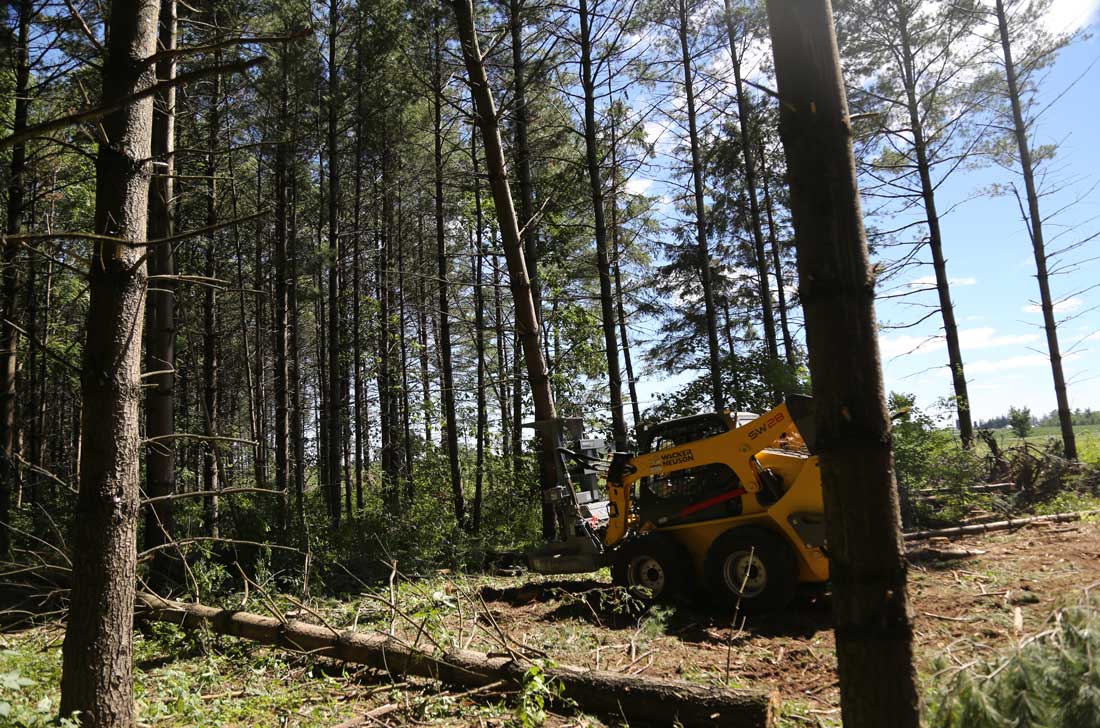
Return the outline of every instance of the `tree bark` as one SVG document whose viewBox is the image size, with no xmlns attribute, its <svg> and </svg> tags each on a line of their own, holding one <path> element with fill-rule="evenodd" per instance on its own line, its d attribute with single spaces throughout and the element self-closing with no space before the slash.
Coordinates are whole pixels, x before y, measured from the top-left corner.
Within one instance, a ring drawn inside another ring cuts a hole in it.
<svg viewBox="0 0 1100 728">
<path fill-rule="evenodd" d="M 426 452 L 431 448 L 433 440 L 431 391 L 429 367 L 429 329 L 433 328 L 430 324 L 429 310 L 431 306 L 430 292 L 424 274 L 417 277 L 418 313 L 418 324 L 419 366 L 421 385 L 422 413 L 424 428 L 424 447 Z M 421 271 L 425 271 L 424 251 L 425 247 L 423 225 L 424 218 L 418 200 L 417 227 L 417 268 Z"/>
<path fill-rule="evenodd" d="M 216 436 L 219 431 L 219 339 L 216 289 L 212 286 L 205 286 L 203 296 L 203 386 L 202 413 L 206 436 Z M 217 225 L 217 139 L 220 125 L 221 75 L 215 74 L 209 108 L 207 149 L 205 169 L 206 181 L 206 226 L 212 228 Z M 203 491 L 215 493 L 220 489 L 217 444 L 211 439 L 202 442 L 203 460 Z M 219 504 L 217 495 L 204 497 L 203 522 L 206 535 L 217 536 L 219 532 Z M 206 242 L 204 275 L 211 279 L 216 278 L 216 233 L 211 232 Z M 215 14 L 212 21 L 213 28 L 218 29 L 218 20 Z"/>
<path fill-rule="evenodd" d="M 885 405 L 874 308 L 874 281 L 863 228 L 845 91 L 829 0 L 767 0 L 780 104 L 780 131 L 788 162 L 800 284 L 816 412 L 814 416 L 824 493 L 843 724 L 848 728 L 919 727 L 919 702 L 913 658 L 913 630 L 907 591 L 907 575 L 891 446 L 890 419 Z M 837 356 L 838 342 L 843 342 L 844 356 Z"/>
<path fill-rule="evenodd" d="M 274 362 L 273 383 L 275 403 L 275 489 L 283 492 L 285 504 L 290 474 L 290 416 L 289 393 L 290 365 L 288 355 L 289 343 L 288 318 L 289 300 L 288 277 L 288 238 L 289 224 L 287 171 L 289 146 L 288 69 L 287 50 L 285 46 L 280 51 L 280 92 L 274 177 L 275 208 L 274 213 L 274 298 L 272 305 L 274 316 Z"/>
<path fill-rule="evenodd" d="M 442 46 L 440 27 L 442 8 L 433 15 L 433 78 L 435 215 L 438 286 L 440 349 L 442 364 L 442 397 L 444 406 L 445 420 L 443 439 L 448 455 L 455 519 L 463 526 L 466 516 L 458 447 L 458 437 L 451 344 L 450 295 L 448 280 L 449 276 L 444 221 L 442 105 L 443 101 Z"/>
<path fill-rule="evenodd" d="M 1046 252 L 1039 201 L 1026 125 L 1022 110 L 1017 75 L 1011 51 L 1011 39 L 1003 0 L 996 0 L 996 10 L 1000 39 L 1004 58 L 1006 79 L 1013 117 L 1014 129 L 1026 191 L 1028 211 L 1025 221 L 1028 225 L 1036 267 L 1044 325 L 1055 391 L 1065 458 L 1073 460 L 1077 458 L 1076 440 L 1063 370 L 1053 301 L 1050 289 Z"/>
<path fill-rule="evenodd" d="M 473 249 L 474 336 L 476 352 L 476 422 L 475 445 L 475 486 L 470 529 L 473 534 L 480 533 L 482 506 L 486 440 L 488 430 L 486 392 L 485 329 L 483 280 L 484 246 L 483 235 L 484 225 L 482 204 L 476 128 L 471 127 L 470 149 L 475 209 L 475 226 L 472 237 Z"/>
<path fill-rule="evenodd" d="M 168 438 L 175 433 L 175 397 L 174 392 L 176 359 L 175 282 L 166 277 L 175 275 L 173 245 L 156 245 L 149 251 L 148 266 L 150 275 L 167 276 L 156 282 L 147 295 L 146 316 L 146 371 L 160 373 L 148 378 L 149 388 L 145 395 L 145 416 L 146 437 L 157 442 L 146 450 L 146 496 L 153 498 L 172 494 L 175 490 L 175 442 Z M 169 85 L 156 95 L 154 102 L 152 137 L 152 154 L 158 168 L 152 178 L 149 199 L 148 237 L 154 239 L 171 237 L 174 233 L 173 204 L 174 187 L 175 87 Z M 167 500 L 145 507 L 144 549 L 154 549 L 170 541 L 173 525 L 173 501 Z M 159 12 L 159 50 L 170 50 L 176 48 L 176 0 L 161 0 Z M 151 575 L 154 584 L 170 570 L 171 557 L 165 548 L 155 552 Z M 156 71 L 158 80 L 170 80 L 176 75 L 175 59 L 170 56 L 158 62 Z"/>
<path fill-rule="evenodd" d="M 364 120 L 366 113 L 363 90 L 365 71 L 364 67 L 362 15 L 360 15 L 356 40 L 356 107 L 353 229 L 352 272 L 352 336 L 354 404 L 354 480 L 357 510 L 362 511 L 365 505 L 363 488 L 364 454 L 369 468 L 369 423 L 367 419 L 368 409 L 364 400 L 366 395 L 363 376 L 363 354 L 361 304 L 362 295 L 361 254 L 363 232 L 362 227 L 362 206 L 364 135 Z"/>
<path fill-rule="evenodd" d="M 494 326 L 496 353 L 496 370 L 498 405 L 501 419 L 500 436 L 500 456 L 504 462 L 510 464 L 508 456 L 511 440 L 511 417 L 509 384 L 510 380 L 510 371 L 507 348 L 508 344 L 505 334 L 504 317 L 502 302 L 502 271 L 498 261 L 494 261 L 492 277 L 494 300 Z"/>
<path fill-rule="evenodd" d="M 538 271 L 538 243 L 534 207 L 534 187 L 532 178 L 530 144 L 528 139 L 529 123 L 527 95 L 526 63 L 523 52 L 523 12 L 526 0 L 508 0 L 512 58 L 513 90 L 515 95 L 514 144 L 513 154 L 517 169 L 517 179 L 520 190 L 520 225 L 524 248 L 525 261 L 531 286 L 531 293 L 540 326 L 542 322 L 541 303 L 541 286 Z"/>
<path fill-rule="evenodd" d="M 17 240 L 9 239 L 3 242 L 0 281 L 0 343 L 0 559 L 6 559 L 10 552 L 10 532 L 8 528 L 11 504 L 12 488 L 18 481 L 19 472 L 14 455 L 16 414 L 18 331 L 5 321 L 14 322 L 18 281 L 17 258 L 20 245 Z M 15 76 L 13 134 L 18 134 L 26 129 L 29 109 L 29 35 L 33 9 L 32 0 L 20 0 L 18 10 L 18 25 L 15 53 Z M 13 145 L 8 184 L 7 217 L 6 231 L 11 235 L 19 235 L 23 227 L 26 162 L 26 143 L 19 142 Z"/>
<path fill-rule="evenodd" d="M 482 135 L 488 179 L 493 198 L 508 271 L 515 314 L 516 330 L 521 342 L 529 383 L 532 391 L 536 420 L 545 424 L 555 420 L 557 415 L 546 363 L 540 341 L 541 333 L 538 316 L 533 301 L 521 238 L 513 204 L 494 102 L 483 63 L 475 28 L 471 0 L 451 0 L 456 18 L 463 56 L 475 102 L 475 112 Z M 540 449 L 540 483 L 543 491 L 556 485 L 556 455 L 553 443 L 544 443 Z M 551 514 L 544 508 L 543 526 L 544 536 L 552 537 L 555 525 Z M 517 420 L 512 426 L 518 430 Z"/>
<path fill-rule="evenodd" d="M 292 407 L 290 435 L 294 456 L 294 488 L 296 512 L 300 536 L 304 546 L 303 550 L 308 551 L 308 533 L 305 518 L 304 498 L 305 486 L 305 462 L 304 407 L 302 388 L 299 295 L 299 251 L 297 205 L 297 177 L 294 157 L 291 148 L 288 152 L 289 215 L 288 256 L 289 279 L 287 304 L 289 316 L 289 341 L 291 401 Z"/>
<path fill-rule="evenodd" d="M 717 313 L 712 280 L 710 254 L 707 240 L 705 194 L 698 130 L 688 34 L 688 16 L 686 0 L 677 0 L 678 30 L 681 52 L 681 61 L 686 99 L 691 156 L 695 214 L 697 255 L 703 293 L 707 334 L 712 403 L 716 411 L 721 411 L 725 405 L 721 377 L 721 358 L 718 339 Z"/>
<path fill-rule="evenodd" d="M 899 10 L 897 21 L 900 33 L 903 77 L 913 143 L 929 235 L 928 245 L 932 256 L 938 298 L 943 322 L 959 423 L 960 438 L 964 447 L 969 448 L 973 445 L 974 435 L 963 362 L 944 255 L 940 221 L 935 198 L 935 187 L 931 178 L 931 167 L 928 156 L 916 87 L 914 63 L 909 31 L 909 17 L 904 10 Z"/>
<path fill-rule="evenodd" d="M 621 375 L 616 327 L 616 319 L 611 277 L 611 264 L 609 258 L 604 194 L 600 166 L 595 111 L 595 82 L 592 65 L 592 29 L 587 0 L 578 0 L 581 84 L 584 95 L 584 131 L 587 167 L 593 211 L 594 234 L 596 246 L 596 261 L 600 290 L 601 315 L 608 375 L 608 383 L 614 447 L 616 451 L 626 451 L 626 430 L 623 408 Z"/>
<path fill-rule="evenodd" d="M 337 39 L 339 27 L 339 0 L 329 0 L 327 133 L 329 194 L 328 199 L 328 330 L 327 345 L 328 367 L 328 433 L 326 454 L 331 527 L 338 528 L 341 518 L 341 447 L 342 415 L 341 337 L 339 304 L 341 248 L 339 237 L 339 201 L 340 181 L 337 109 L 340 91 L 337 58 Z"/>
<path fill-rule="evenodd" d="M 418 676 L 461 686 L 478 687 L 502 681 L 519 688 L 525 684 L 526 662 L 457 648 L 434 655 L 411 648 L 401 640 L 382 633 L 338 632 L 327 627 L 296 621 L 284 622 L 274 618 L 235 610 L 221 610 L 203 605 L 171 601 L 145 593 L 138 596 L 146 618 L 182 626 L 186 629 L 209 629 L 218 633 L 373 667 L 396 676 Z M 769 728 L 777 718 L 778 704 L 775 694 L 763 691 L 709 687 L 684 681 L 660 679 L 566 666 L 544 667 L 547 678 L 562 686 L 564 697 L 575 701 L 582 710 L 659 723 L 737 728 Z"/>
<path fill-rule="evenodd" d="M 401 360 L 400 365 L 401 377 L 400 398 L 402 425 L 402 438 L 405 468 L 403 473 L 406 498 L 411 502 L 414 496 L 414 469 L 415 463 L 414 444 L 412 436 L 408 356 L 407 320 L 406 311 L 406 283 L 405 252 L 403 229 L 402 200 L 398 189 L 397 209 L 398 277 L 397 295 L 398 303 L 398 334 Z"/>
<path fill-rule="evenodd" d="M 613 109 L 611 114 L 610 135 L 611 175 L 611 194 L 609 203 L 614 277 L 614 291 L 622 352 L 632 410 L 633 424 L 636 434 L 641 421 L 640 408 L 629 340 L 622 282 L 622 261 L 625 255 L 621 227 L 619 223 L 618 195 L 621 178 L 618 159 L 617 110 Z M 613 80 L 609 77 L 608 81 L 609 91 Z"/>
<path fill-rule="evenodd" d="M 774 208 L 768 178 L 767 160 L 762 142 L 760 148 L 761 168 L 762 172 L 761 176 L 769 234 L 768 235 L 776 281 L 781 330 L 782 334 L 785 360 L 789 367 L 794 367 L 796 363 L 793 341 L 790 330 L 780 243 L 774 217 Z"/>
<path fill-rule="evenodd" d="M 741 57 L 738 51 L 738 35 L 736 31 L 731 0 L 724 0 L 725 20 L 734 77 L 742 157 L 744 165 L 746 192 L 749 201 L 751 229 L 754 246 L 758 280 L 758 293 L 760 298 L 765 341 L 771 361 L 778 361 L 777 339 L 773 306 L 768 275 L 768 266 L 757 193 L 756 168 L 752 150 L 754 146 L 750 129 L 750 109 L 741 75 Z"/>
<path fill-rule="evenodd" d="M 60 712 L 63 717 L 79 710 L 81 723 L 88 726 L 129 728 L 135 724 L 132 667 L 132 638 L 139 489 L 139 428 L 141 342 L 147 282 L 144 247 L 100 239 L 95 244 L 89 275 L 89 299 L 81 379 L 82 409 L 79 488 L 69 543 L 72 562 L 72 590 L 64 643 Z M 145 241 L 147 232 L 153 98 L 149 96 L 127 103 L 103 118 L 96 164 L 95 233 L 136 242 Z M 156 52 L 159 0 L 114 0 L 111 5 L 102 75 L 102 100 L 109 105 L 145 90 L 155 82 L 156 67 L 147 60 Z"/>
</svg>

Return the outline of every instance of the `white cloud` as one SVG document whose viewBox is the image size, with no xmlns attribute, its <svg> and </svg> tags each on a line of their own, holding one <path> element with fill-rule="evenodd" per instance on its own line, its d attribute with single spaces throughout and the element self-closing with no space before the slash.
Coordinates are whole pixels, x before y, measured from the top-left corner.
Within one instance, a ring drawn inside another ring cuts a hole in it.
<svg viewBox="0 0 1100 728">
<path fill-rule="evenodd" d="M 1040 336 L 1036 333 L 1016 335 L 998 335 L 995 329 L 988 327 L 965 329 L 960 330 L 959 335 L 961 349 L 979 349 L 1028 344 L 1038 340 Z"/>
<path fill-rule="evenodd" d="M 1030 354 L 995 360 L 981 360 L 965 364 L 967 375 L 1016 370 L 1050 366 L 1050 360 L 1045 354 Z M 1063 361 L 1071 361 L 1080 357 L 1073 354 L 1063 357 Z"/>
<path fill-rule="evenodd" d="M 1094 17 L 1100 4 L 1100 0 L 1053 0 L 1044 19 L 1047 29 L 1057 33 L 1074 31 L 1088 24 Z"/>
<path fill-rule="evenodd" d="M 648 190 L 653 183 L 653 180 L 645 178 L 633 177 L 626 182 L 625 189 L 629 194 L 642 195 Z"/>
<path fill-rule="evenodd" d="M 1040 354 L 1024 355 L 995 360 L 980 360 L 966 364 L 966 373 L 970 375 L 975 374 L 1008 371 L 1049 365 L 1049 358 Z"/>
<path fill-rule="evenodd" d="M 960 348 L 968 351 L 1029 344 L 1040 340 L 1040 335 L 1036 333 L 1018 334 L 1000 334 L 992 327 L 959 329 Z M 942 335 L 928 336 L 899 335 L 894 337 L 880 336 L 880 352 L 885 359 L 910 354 L 927 354 L 936 353 L 946 357 L 944 341 Z M 970 365 L 966 364 L 967 371 L 970 372 Z"/>
<path fill-rule="evenodd" d="M 934 287 L 936 286 L 936 280 L 935 276 L 924 276 L 908 283 L 907 287 L 920 289 Z M 968 286 L 977 284 L 977 279 L 973 277 L 963 277 L 959 278 L 949 278 L 949 285 L 954 286 Z"/>
<path fill-rule="evenodd" d="M 942 347 L 942 342 L 936 337 L 924 337 L 908 335 L 901 335 L 893 337 L 880 336 L 879 343 L 881 356 L 886 359 L 902 355 L 924 353 L 935 350 Z"/>
<path fill-rule="evenodd" d="M 651 144 L 656 144 L 661 138 L 668 127 L 655 121 L 645 121 L 643 128 L 647 143 Z"/>
<path fill-rule="evenodd" d="M 1053 307 L 1055 312 L 1060 313 L 1070 312 L 1078 309 L 1085 303 L 1080 297 L 1072 297 L 1056 302 Z M 1042 310 L 1039 304 L 1030 304 L 1021 309 L 1027 313 L 1038 313 Z"/>
</svg>

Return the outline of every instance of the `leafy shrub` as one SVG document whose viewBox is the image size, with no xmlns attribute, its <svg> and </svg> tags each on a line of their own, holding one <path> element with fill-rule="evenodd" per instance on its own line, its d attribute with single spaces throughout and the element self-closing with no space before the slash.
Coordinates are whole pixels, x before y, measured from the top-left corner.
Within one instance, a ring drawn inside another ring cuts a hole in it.
<svg viewBox="0 0 1100 728">
<path fill-rule="evenodd" d="M 940 424 L 951 404 L 945 401 L 938 402 L 934 409 L 938 414 L 919 409 L 912 394 L 892 393 L 890 397 L 890 409 L 893 414 L 893 451 L 904 527 L 935 526 L 958 521 L 980 498 L 969 487 L 983 480 L 983 463 L 972 451 L 963 449 L 954 432 Z M 916 497 L 922 489 L 935 489 L 941 492 L 934 508 L 929 502 Z"/>
<path fill-rule="evenodd" d="M 1010 407 L 1008 417 L 1009 424 L 1013 432 L 1020 438 L 1026 438 L 1032 430 L 1033 424 L 1030 409 L 1026 407 L 1022 408 Z"/>
<path fill-rule="evenodd" d="M 1097 668 L 1096 655 L 1100 653 L 1100 609 L 1095 601 L 1055 613 L 1047 630 L 1021 643 L 1006 655 L 959 671 L 950 682 L 931 695 L 927 712 L 929 728 L 1069 728 L 1100 728 L 1100 672 Z"/>
</svg>

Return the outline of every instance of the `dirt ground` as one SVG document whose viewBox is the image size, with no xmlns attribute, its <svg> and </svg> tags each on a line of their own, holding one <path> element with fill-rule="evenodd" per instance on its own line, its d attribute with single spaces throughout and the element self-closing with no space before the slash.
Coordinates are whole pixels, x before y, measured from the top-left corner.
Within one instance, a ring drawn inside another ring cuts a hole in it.
<svg viewBox="0 0 1100 728">
<path fill-rule="evenodd" d="M 286 616 L 360 630 L 394 631 L 410 644 L 456 646 L 499 654 L 505 651 L 562 664 L 778 692 L 783 704 L 782 727 L 839 725 L 838 693 L 828 596 L 823 590 L 802 594 L 794 606 L 783 613 L 741 620 L 694 605 L 654 607 L 638 614 L 606 577 L 466 576 L 443 573 L 376 588 L 342 599 L 315 600 L 301 609 L 287 609 Z M 524 697 L 502 687 L 465 691 L 422 680 L 396 681 L 384 673 L 225 638 L 173 649 L 163 639 L 138 641 L 138 705 L 143 726 L 324 726 L 536 726 L 537 703 L 523 714 Z M 912 547 L 965 550 L 970 556 L 952 561 L 924 561 L 912 564 L 910 583 L 919 669 L 926 688 L 948 679 L 958 667 L 995 655 L 1024 637 L 1040 631 L 1058 608 L 1079 602 L 1083 593 L 1100 583 L 1100 524 L 1038 524 L 1028 528 Z M 24 697 L 29 706 L 44 698 L 55 700 L 60 668 L 61 626 L 0 635 L 0 673 L 17 668 L 37 679 Z M 550 713 L 547 726 L 616 725 L 622 721 Z M 253 592 L 248 611 L 283 608 Z"/>
<path fill-rule="evenodd" d="M 612 611 L 589 597 L 604 584 L 590 580 L 536 580 L 504 589 L 485 587 L 481 591 L 496 620 L 524 643 L 538 645 L 561 663 L 718 683 L 764 688 L 778 690 L 790 713 L 827 719 L 839 713 L 833 637 L 830 627 L 828 594 L 804 594 L 793 608 L 781 614 L 751 618 L 731 629 L 731 617 L 686 607 L 652 611 L 636 621 L 616 620 Z M 981 656 L 992 656 L 1024 636 L 1039 631 L 1057 608 L 1076 603 L 1084 592 L 1100 583 L 1100 526 L 1088 523 L 1035 525 L 1026 529 L 911 546 L 970 551 L 974 556 L 957 560 L 915 563 L 911 566 L 910 583 L 919 671 L 933 681 Z"/>
</svg>

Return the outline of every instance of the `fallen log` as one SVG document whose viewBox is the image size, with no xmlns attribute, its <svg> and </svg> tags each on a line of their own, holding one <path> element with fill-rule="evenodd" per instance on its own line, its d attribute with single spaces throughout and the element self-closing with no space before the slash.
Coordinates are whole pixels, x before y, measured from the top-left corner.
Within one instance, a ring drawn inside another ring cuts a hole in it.
<svg viewBox="0 0 1100 728">
<path fill-rule="evenodd" d="M 904 534 L 904 540 L 909 541 L 923 540 L 936 537 L 954 537 L 1013 529 L 1033 524 L 1047 522 L 1070 522 L 1079 520 L 1084 516 L 1100 514 L 1100 510 L 1090 510 L 1085 511 L 1045 515 L 953 527 L 912 532 Z"/>
<path fill-rule="evenodd" d="M 215 632 L 383 670 L 394 676 L 418 676 L 467 687 L 477 687 L 503 681 L 513 688 L 521 688 L 530 665 L 507 656 L 495 656 L 469 650 L 456 649 L 434 654 L 415 649 L 387 634 L 344 631 L 298 621 L 286 621 L 255 614 L 167 600 L 148 593 L 138 593 L 137 600 L 141 615 L 148 620 L 172 623 L 188 629 L 206 628 Z M 542 668 L 546 676 L 562 686 L 562 694 L 584 711 L 662 723 L 678 721 L 684 725 L 719 725 L 734 728 L 771 728 L 779 711 L 776 694 L 758 690 L 716 688 L 677 680 L 667 680 L 559 665 Z"/>
<path fill-rule="evenodd" d="M 917 563 L 931 561 L 943 561 L 958 560 L 977 557 L 988 553 L 984 550 L 978 549 L 942 549 L 929 547 L 920 549 L 912 550 L 907 552 L 907 557 L 910 562 Z"/>
<path fill-rule="evenodd" d="M 1014 491 L 1018 488 L 1015 482 L 1000 482 L 1002 483 L 978 484 L 972 485 L 961 489 L 957 488 L 943 487 L 918 489 L 914 491 L 914 497 L 918 499 L 934 499 L 945 496 L 963 493 L 981 493 Z"/>
</svg>

